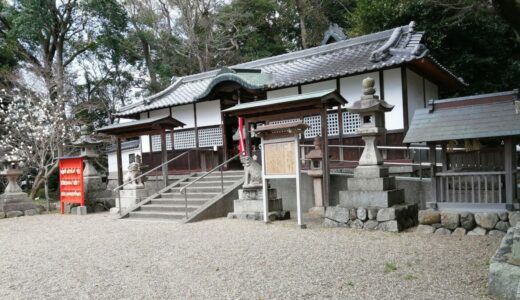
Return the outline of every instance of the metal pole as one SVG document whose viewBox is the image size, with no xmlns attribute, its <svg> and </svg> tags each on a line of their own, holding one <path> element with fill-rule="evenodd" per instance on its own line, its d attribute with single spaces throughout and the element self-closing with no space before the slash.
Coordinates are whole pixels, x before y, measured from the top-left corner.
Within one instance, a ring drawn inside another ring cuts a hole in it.
<svg viewBox="0 0 520 300">
<path fill-rule="evenodd" d="M 417 151 L 419 152 L 419 173 L 420 179 L 421 181 L 423 176 L 422 173 L 422 163 L 421 150 Z"/>
<path fill-rule="evenodd" d="M 119 211 L 119 215 L 122 216 L 122 212 L 121 201 L 120 190 L 118 190 L 118 197 L 119 195 L 118 199 Z"/>
<path fill-rule="evenodd" d="M 184 191 L 185 195 L 184 193 L 185 199 L 185 216 L 187 220 L 188 217 L 188 209 L 187 194 L 187 190 Z"/>
<path fill-rule="evenodd" d="M 189 174 L 191 174 L 191 158 L 190 153 L 191 155 L 191 150 L 189 150 L 188 155 L 188 164 Z"/>
<path fill-rule="evenodd" d="M 222 194 L 224 190 L 223 181 L 223 173 L 222 166 L 220 166 L 221 184 L 221 192 Z"/>
</svg>

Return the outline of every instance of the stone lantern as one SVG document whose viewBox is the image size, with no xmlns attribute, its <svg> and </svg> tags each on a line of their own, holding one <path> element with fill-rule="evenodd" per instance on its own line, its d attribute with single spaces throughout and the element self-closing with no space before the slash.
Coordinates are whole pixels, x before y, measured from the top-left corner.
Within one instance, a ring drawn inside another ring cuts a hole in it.
<svg viewBox="0 0 520 300">
<path fill-rule="evenodd" d="M 325 212 L 323 197 L 323 152 L 321 146 L 322 144 L 320 136 L 316 136 L 313 143 L 314 147 L 305 157 L 305 158 L 310 160 L 310 170 L 306 173 L 313 178 L 314 201 L 315 205 L 308 211 L 312 214 L 323 216 Z"/>
<path fill-rule="evenodd" d="M 94 166 L 94 160 L 100 156 L 95 148 L 102 144 L 104 142 L 95 138 L 90 134 L 87 126 L 81 126 L 81 136 L 75 141 L 72 144 L 76 147 L 80 148 L 80 156 L 84 158 L 84 168 L 83 172 L 84 182 L 85 199 L 89 204 L 93 204 L 101 192 L 105 192 L 106 187 L 103 183 L 101 178 Z"/>
<path fill-rule="evenodd" d="M 346 108 L 349 112 L 359 114 L 361 119 L 361 125 L 356 132 L 361 135 L 365 143 L 365 147 L 358 164 L 354 171 L 354 178 L 350 178 L 347 182 L 348 190 L 343 192 L 343 204 L 348 207 L 391 207 L 392 205 L 404 203 L 404 191 L 400 189 L 396 189 L 395 178 L 388 176 L 388 168 L 383 166 L 383 160 L 376 143 L 376 138 L 386 132 L 385 125 L 385 113 L 392 110 L 393 106 L 381 99 L 375 95 L 374 82 L 372 78 L 368 77 L 362 81 L 363 93 L 362 98 Z"/>
<path fill-rule="evenodd" d="M 3 168 L 0 175 L 7 177 L 8 184 L 3 194 L 0 195 L 0 216 L 4 213 L 9 217 L 13 216 L 32 215 L 37 213 L 36 207 L 26 193 L 23 192 L 17 182 L 18 179 L 23 173 L 19 166 L 20 159 L 15 156 L 5 156 L 2 162 Z"/>
</svg>

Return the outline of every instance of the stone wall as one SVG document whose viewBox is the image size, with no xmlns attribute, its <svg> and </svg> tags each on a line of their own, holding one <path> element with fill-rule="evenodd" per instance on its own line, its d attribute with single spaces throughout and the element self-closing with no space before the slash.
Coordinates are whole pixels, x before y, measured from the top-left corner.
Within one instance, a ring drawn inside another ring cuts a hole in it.
<svg viewBox="0 0 520 300">
<path fill-rule="evenodd" d="M 338 206 L 331 206 L 326 208 L 325 217 L 323 225 L 327 227 L 344 227 L 360 229 L 375 230 L 379 230 L 391 232 L 398 232 L 407 228 L 414 227 L 417 223 L 417 214 L 418 210 L 416 204 L 408 205 L 397 205 L 387 208 L 364 207 L 354 208 L 349 208 Z"/>
<path fill-rule="evenodd" d="M 446 211 L 438 211 L 429 209 L 419 211 L 418 216 L 419 225 L 417 231 L 421 233 L 432 233 L 440 235 L 487 235 L 503 236 L 509 228 L 520 223 L 520 212 L 504 212 L 500 213 L 482 212 L 475 213 Z"/>
<path fill-rule="evenodd" d="M 513 300 L 520 299 L 520 222 L 515 226 L 510 228 L 502 240 L 501 244 L 492 258 L 490 262 L 488 284 L 488 293 L 500 299 Z"/>
</svg>

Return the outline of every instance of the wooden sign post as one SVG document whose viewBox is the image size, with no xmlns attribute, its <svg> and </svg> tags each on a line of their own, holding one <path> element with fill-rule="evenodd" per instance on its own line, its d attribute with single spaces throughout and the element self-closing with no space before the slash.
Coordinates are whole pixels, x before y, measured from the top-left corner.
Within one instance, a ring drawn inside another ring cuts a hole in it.
<svg viewBox="0 0 520 300">
<path fill-rule="evenodd" d="M 296 183 L 297 219 L 299 228 L 306 228 L 302 221 L 301 193 L 300 180 L 300 163 L 299 136 L 308 126 L 300 120 L 294 122 L 261 126 L 255 130 L 255 134 L 261 137 L 262 155 L 263 204 L 264 210 L 264 221 L 268 223 L 268 179 L 275 179 L 294 178 Z"/>
</svg>

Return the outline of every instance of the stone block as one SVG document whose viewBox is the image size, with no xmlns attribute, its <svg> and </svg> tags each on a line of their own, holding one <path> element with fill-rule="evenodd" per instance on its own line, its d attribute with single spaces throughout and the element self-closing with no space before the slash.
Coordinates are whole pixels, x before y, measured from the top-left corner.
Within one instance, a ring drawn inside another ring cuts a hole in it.
<svg viewBox="0 0 520 300">
<path fill-rule="evenodd" d="M 505 236 L 505 232 L 498 230 L 490 230 L 488 234 L 490 236 L 494 236 L 503 237 Z"/>
<path fill-rule="evenodd" d="M 358 219 L 354 220 L 350 223 L 350 228 L 358 229 L 362 229 L 364 225 L 362 221 Z"/>
<path fill-rule="evenodd" d="M 487 230 L 481 227 L 477 227 L 467 233 L 467 235 L 472 235 L 481 236 L 486 235 L 487 231 Z"/>
<path fill-rule="evenodd" d="M 9 218 L 19 217 L 23 216 L 23 212 L 21 211 L 10 211 L 6 212 L 6 217 Z"/>
<path fill-rule="evenodd" d="M 441 223 L 437 223 L 430 225 L 436 229 L 441 228 L 442 227 Z"/>
<path fill-rule="evenodd" d="M 520 224 L 520 211 L 516 211 L 514 212 L 510 212 L 508 216 L 511 227 L 515 227 L 519 222 Z"/>
<path fill-rule="evenodd" d="M 520 285 L 520 267 L 506 263 L 494 262 L 490 264 L 489 272 L 488 285 L 488 293 L 500 299 L 509 299 L 513 300 L 520 299 L 517 297 Z"/>
<path fill-rule="evenodd" d="M 433 234 L 438 235 L 450 235 L 452 234 L 450 230 L 446 228 L 441 228 L 443 227 L 436 229 L 435 233 Z"/>
<path fill-rule="evenodd" d="M 431 210 L 420 210 L 418 213 L 418 218 L 419 224 L 426 225 L 430 225 L 441 222 L 440 212 L 439 211 Z"/>
<path fill-rule="evenodd" d="M 330 219 L 325 218 L 323 222 L 322 226 L 327 227 L 341 227 L 339 226 L 341 223 L 336 222 Z"/>
<path fill-rule="evenodd" d="M 87 207 L 85 206 L 79 206 L 78 205 L 76 214 L 79 215 L 87 215 Z"/>
<path fill-rule="evenodd" d="M 384 177 L 380 178 L 348 178 L 347 184 L 348 190 L 374 191 L 380 191 L 393 190 L 396 186 L 395 181 L 395 177 Z"/>
<path fill-rule="evenodd" d="M 459 227 L 455 229 L 452 233 L 452 235 L 457 236 L 462 236 L 466 235 L 467 230 L 461 227 Z"/>
<path fill-rule="evenodd" d="M 33 216 L 38 214 L 38 211 L 35 209 L 28 209 L 30 210 L 25 210 L 24 213 L 25 216 Z"/>
<path fill-rule="evenodd" d="M 375 220 L 377 218 L 377 214 L 379 209 L 377 208 L 369 208 L 367 209 L 368 215 L 368 219 L 371 220 Z"/>
<path fill-rule="evenodd" d="M 379 166 L 359 166 L 354 169 L 354 178 L 371 178 L 388 177 L 388 168 Z"/>
<path fill-rule="evenodd" d="M 460 214 L 460 222 L 462 227 L 467 230 L 472 230 L 474 227 L 475 229 L 475 221 L 473 213 L 463 212 L 461 213 Z"/>
<path fill-rule="evenodd" d="M 427 225 L 424 225 L 420 224 L 415 231 L 416 233 L 423 234 L 433 234 L 435 230 L 435 228 L 431 226 Z"/>
<path fill-rule="evenodd" d="M 508 221 L 509 217 L 508 219 L 509 213 L 507 212 L 500 212 L 502 213 L 498 213 L 498 216 L 501 221 Z"/>
<path fill-rule="evenodd" d="M 379 222 L 378 222 L 374 220 L 369 220 L 364 223 L 363 228 L 369 230 L 376 230 L 378 226 Z"/>
<path fill-rule="evenodd" d="M 2 219 L 6 217 L 5 213 L 2 211 L 0 211 L 0 219 Z"/>
<path fill-rule="evenodd" d="M 500 221 L 495 225 L 495 229 L 505 232 L 509 229 L 510 225 L 509 227 L 509 222 L 507 221 Z"/>
<path fill-rule="evenodd" d="M 391 206 L 404 203 L 404 190 L 398 189 L 399 190 L 381 191 L 339 191 L 340 204 L 341 206 L 353 208 L 356 207 L 391 207 Z"/>
<path fill-rule="evenodd" d="M 377 216 L 377 221 L 381 222 L 393 220 L 400 220 L 404 218 L 408 217 L 408 206 L 402 205 L 398 205 L 400 206 L 395 206 L 388 208 L 383 208 L 378 211 Z"/>
<path fill-rule="evenodd" d="M 252 212 L 256 212 L 263 213 L 263 201 L 259 200 L 234 200 L 234 212 L 237 213 Z M 282 211 L 282 199 L 276 199 L 274 200 L 269 200 L 268 207 L 269 211 Z"/>
<path fill-rule="evenodd" d="M 363 222 L 367 220 L 367 210 L 364 208 L 358 208 L 357 211 L 357 218 L 362 221 L 363 221 Z"/>
<path fill-rule="evenodd" d="M 377 229 L 382 231 L 391 232 L 399 232 L 401 229 L 399 223 L 395 220 L 391 220 L 393 221 L 388 221 L 379 223 Z"/>
<path fill-rule="evenodd" d="M 313 216 L 318 217 L 323 217 L 325 214 L 325 207 L 311 207 L 308 213 Z"/>
<path fill-rule="evenodd" d="M 357 212 L 355 208 L 350 208 L 349 211 L 349 216 L 350 220 L 356 220 L 357 218 Z"/>
<path fill-rule="evenodd" d="M 448 212 L 444 211 L 442 212 L 441 213 L 441 222 L 442 226 L 448 229 L 452 230 L 456 229 L 459 225 L 459 214 L 455 212 Z"/>
<path fill-rule="evenodd" d="M 117 207 L 111 207 L 109 211 L 110 215 L 114 215 L 119 214 L 119 208 Z"/>
<path fill-rule="evenodd" d="M 242 200 L 263 200 L 263 190 L 261 189 L 239 189 L 238 193 L 239 195 L 239 199 Z M 269 199 L 273 200 L 277 198 L 277 193 L 276 189 L 272 188 L 268 188 L 268 199 Z"/>
<path fill-rule="evenodd" d="M 326 208 L 325 217 L 327 219 L 333 220 L 337 222 L 344 223 L 346 224 L 350 219 L 349 215 L 349 209 L 347 208 L 342 207 L 338 206 L 330 206 Z"/>
<path fill-rule="evenodd" d="M 497 213 L 475 213 L 475 218 L 476 224 L 483 228 L 488 229 L 493 229 L 498 221 L 498 217 Z"/>
<path fill-rule="evenodd" d="M 44 206 L 40 205 L 36 205 L 36 209 L 38 212 L 40 214 L 45 211 L 46 211 L 46 208 Z"/>
</svg>

